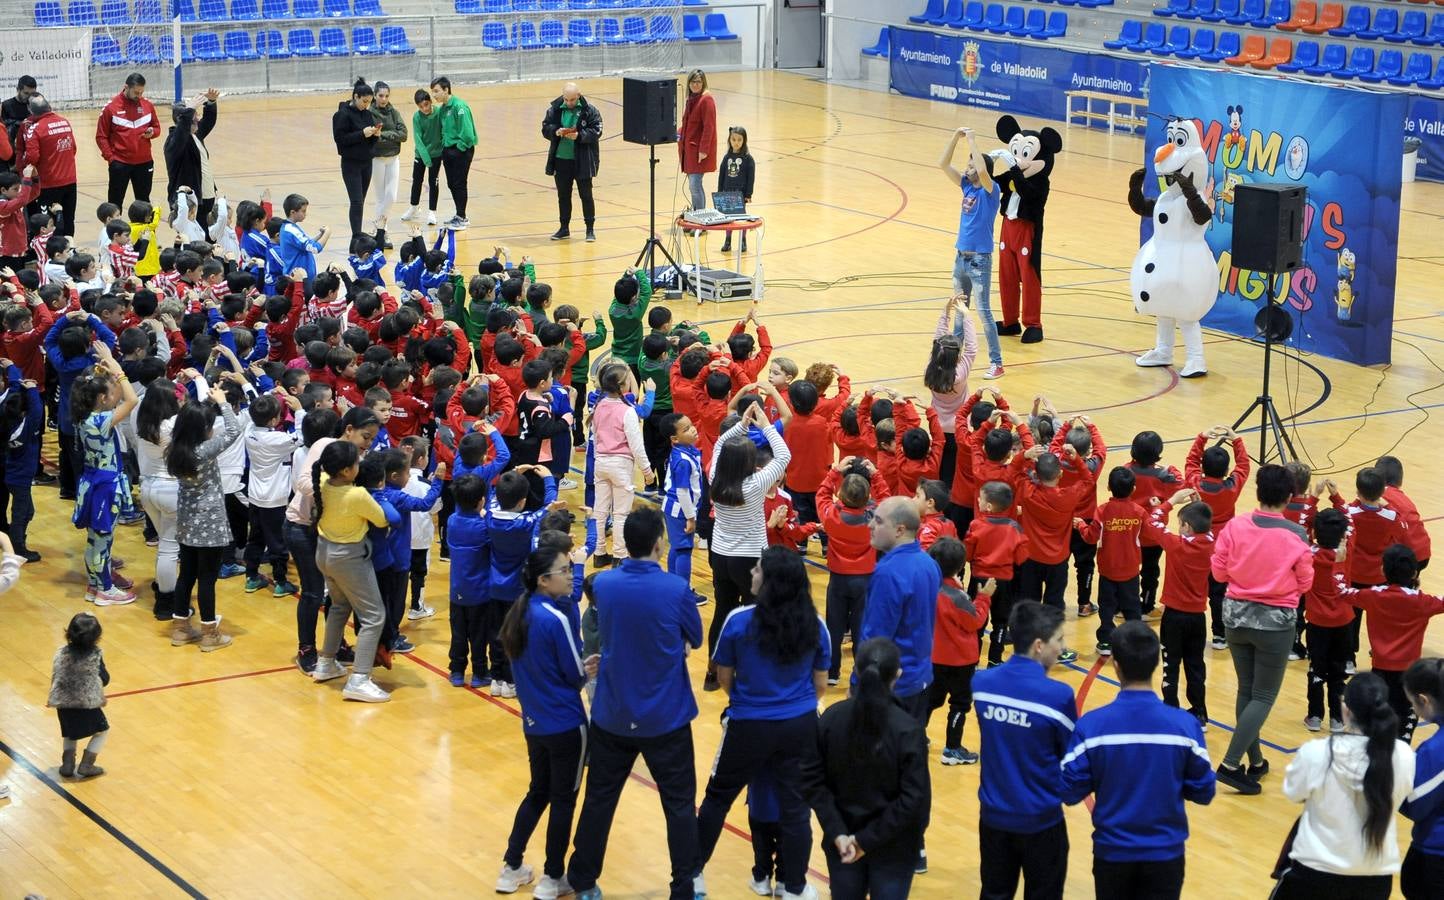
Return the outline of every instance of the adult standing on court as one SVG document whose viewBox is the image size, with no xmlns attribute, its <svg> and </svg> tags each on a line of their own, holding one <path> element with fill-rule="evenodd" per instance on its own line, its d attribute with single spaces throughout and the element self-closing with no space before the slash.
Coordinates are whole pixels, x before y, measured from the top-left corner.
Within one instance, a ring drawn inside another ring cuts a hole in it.
<svg viewBox="0 0 1444 900">
<path fill-rule="evenodd" d="M 665 527 L 660 511 L 646 507 L 629 515 L 623 529 L 629 556 L 617 568 L 597 574 L 593 583 L 602 651 L 589 735 L 590 761 L 584 802 L 577 823 L 573 853 L 566 876 L 578 900 L 597 900 L 603 895 L 597 885 L 619 796 L 640 753 L 659 792 L 664 812 L 671 869 L 670 900 L 692 900 L 697 859 L 696 774 L 691 722 L 699 712 L 687 676 L 686 655 L 702 643 L 702 625 L 690 587 L 682 577 L 663 572 L 659 564 Z"/>
<path fill-rule="evenodd" d="M 542 125 L 542 135 L 551 142 L 545 171 L 555 179 L 560 227 L 551 240 L 569 239 L 572 208 L 572 188 L 574 183 L 581 201 L 587 242 L 595 241 L 595 206 L 592 191 L 592 182 L 598 171 L 602 122 L 600 111 L 582 96 L 577 85 L 570 82 L 564 86 L 562 94 L 550 104 Z"/>
<path fill-rule="evenodd" d="M 718 680 L 729 698 L 722 739 L 698 814 L 699 854 L 698 879 L 716 847 L 728 812 L 739 793 L 762 771 L 775 777 L 780 809 L 780 845 L 782 897 L 797 900 L 807 895 L 806 875 L 811 838 L 808 806 L 801 793 L 801 767 L 816 739 L 817 705 L 825 691 L 832 641 L 813 604 L 806 568 L 794 549 L 778 546 L 765 549 L 751 576 L 755 604 L 735 610 L 724 623 L 714 656 Z"/>
<path fill-rule="evenodd" d="M 408 137 L 407 127 L 399 112 L 391 102 L 389 84 L 379 80 L 375 85 L 375 98 L 371 110 L 375 122 L 381 129 L 373 146 L 372 181 L 376 194 L 374 221 L 375 236 L 378 247 L 383 250 L 394 249 L 387 239 L 386 230 L 390 210 L 398 195 L 401 145 Z"/>
<path fill-rule="evenodd" d="M 203 228 L 207 228 L 215 203 L 217 189 L 208 149 L 204 142 L 217 123 L 219 90 L 210 87 L 203 96 L 195 98 L 189 105 L 181 104 L 172 108 L 173 123 L 163 148 L 168 171 L 167 200 L 173 205 L 180 187 L 190 187 L 197 201 L 196 220 Z"/>
<path fill-rule="evenodd" d="M 893 690 L 899 702 L 924 726 L 929 712 L 927 692 L 932 672 L 931 660 L 937 597 L 942 579 L 938 566 L 922 549 L 917 539 L 920 522 L 912 497 L 891 497 L 880 503 L 869 525 L 871 544 L 878 554 L 878 562 L 868 587 L 859 642 L 883 636 L 897 644 L 902 655 L 902 676 Z"/>
<path fill-rule="evenodd" d="M 959 227 L 955 245 L 956 255 L 952 274 L 954 291 L 970 294 L 969 305 L 977 309 L 989 355 L 989 366 L 983 377 L 994 380 L 1004 374 L 1000 343 L 990 302 L 991 270 L 994 224 L 1000 203 L 1000 189 L 992 179 L 993 158 L 978 151 L 971 128 L 964 126 L 954 132 L 939 162 L 942 171 L 962 192 Z M 959 139 L 966 139 L 969 158 L 964 170 L 960 172 L 954 165 L 954 155 Z"/>
<path fill-rule="evenodd" d="M 351 245 L 361 234 L 365 200 L 373 174 L 373 156 L 383 127 L 372 114 L 371 109 L 374 98 L 374 89 L 359 77 L 354 84 L 350 100 L 340 102 L 332 120 L 333 139 L 340 157 L 341 176 L 349 199 L 348 217 L 351 230 Z"/>
<path fill-rule="evenodd" d="M 1223 608 L 1225 633 L 1237 678 L 1236 725 L 1217 773 L 1218 781 L 1246 795 L 1260 794 L 1259 780 L 1270 769 L 1262 754 L 1258 737 L 1276 699 L 1293 645 L 1299 598 L 1310 589 L 1313 579 L 1312 557 L 1306 530 L 1281 515 L 1293 494 L 1291 476 L 1281 465 L 1264 465 L 1256 474 L 1257 511 L 1231 519 L 1218 535 L 1211 564 L 1213 579 L 1227 585 Z M 1250 763 L 1246 772 L 1240 764 L 1246 752 Z"/>
<path fill-rule="evenodd" d="M 706 73 L 699 68 L 691 71 L 687 77 L 688 92 L 679 133 L 678 146 L 682 172 L 687 175 L 692 209 L 699 210 L 709 207 L 704 188 L 704 176 L 715 171 L 717 167 L 716 144 L 716 108 L 714 99 L 708 90 Z"/>
<path fill-rule="evenodd" d="M 442 146 L 441 162 L 446 174 L 448 188 L 455 206 L 455 215 L 444 224 L 452 231 L 468 228 L 467 210 L 469 169 L 474 156 L 477 137 L 471 109 L 464 101 L 452 95 L 452 85 L 448 78 L 440 75 L 431 81 L 430 86 L 434 103 L 441 118 Z"/>
<path fill-rule="evenodd" d="M 38 173 L 41 190 L 30 208 L 32 212 L 58 204 L 62 210 L 62 217 L 56 230 L 60 235 L 73 236 L 77 198 L 76 141 L 71 122 L 52 110 L 44 96 L 36 92 L 29 100 L 29 115 L 21 129 L 21 138 L 16 148 L 17 168 L 34 165 Z"/>
<path fill-rule="evenodd" d="M 98 117 L 95 140 L 103 158 L 108 164 L 108 201 L 123 209 L 127 187 L 133 188 L 136 200 L 149 202 L 153 184 L 154 164 L 151 142 L 160 135 L 156 111 L 151 101 L 145 98 L 146 80 L 143 74 L 135 71 L 127 76 L 123 89 L 112 98 Z"/>
<path fill-rule="evenodd" d="M 12 145 L 18 150 L 19 146 L 19 129 L 29 115 L 29 100 L 37 91 L 37 83 L 35 77 L 23 74 L 18 80 L 15 96 L 0 103 L 0 120 Z"/>
</svg>

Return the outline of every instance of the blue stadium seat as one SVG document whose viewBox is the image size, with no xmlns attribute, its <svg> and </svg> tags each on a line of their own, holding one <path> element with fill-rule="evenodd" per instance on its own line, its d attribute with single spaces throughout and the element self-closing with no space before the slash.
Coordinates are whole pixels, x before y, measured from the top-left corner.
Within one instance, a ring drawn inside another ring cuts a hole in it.
<svg viewBox="0 0 1444 900">
<path fill-rule="evenodd" d="M 975 30 L 980 30 L 986 14 L 986 4 L 981 0 L 970 0 L 966 4 L 963 18 L 954 27 Z"/>
<path fill-rule="evenodd" d="M 1176 17 L 1191 20 L 1200 18 L 1207 13 L 1211 13 L 1214 8 L 1214 0 L 1193 0 L 1186 9 L 1175 13 Z"/>
<path fill-rule="evenodd" d="M 513 11 L 525 12 L 526 11 L 534 11 L 538 9 L 538 5 L 537 0 L 513 0 L 511 7 Z"/>
<path fill-rule="evenodd" d="M 1423 46 L 1428 46 L 1444 44 L 1444 13 L 1434 13 L 1431 19 L 1430 27 L 1422 37 L 1413 39 L 1413 43 Z"/>
<path fill-rule="evenodd" d="M 1438 90 L 1444 86 L 1444 61 L 1440 61 L 1434 73 L 1431 77 L 1417 82 L 1418 87 L 1430 90 Z"/>
<path fill-rule="evenodd" d="M 1296 43 L 1293 56 L 1289 62 L 1281 63 L 1276 67 L 1277 72 L 1288 73 L 1295 73 L 1300 72 L 1307 68 L 1318 64 L 1320 56 L 1320 46 L 1316 41 L 1301 40 Z"/>
<path fill-rule="evenodd" d="M 509 9 L 509 0 L 484 0 L 483 5 L 483 12 L 487 14 L 495 14 L 507 12 Z"/>
<path fill-rule="evenodd" d="M 677 33 L 673 16 L 669 14 L 653 15 L 650 26 L 650 41 L 657 43 L 669 43 L 678 41 L 682 37 Z"/>
<path fill-rule="evenodd" d="M 1341 25 L 1337 28 L 1330 29 L 1329 34 L 1333 36 L 1344 37 L 1352 36 L 1361 31 L 1367 30 L 1370 23 L 1370 10 L 1368 6 L 1355 5 L 1350 6 Z"/>
<path fill-rule="evenodd" d="M 323 15 L 327 18 L 346 18 L 351 16 L 351 10 L 348 0 L 324 0 L 323 9 Z"/>
<path fill-rule="evenodd" d="M 319 48 L 324 55 L 335 57 L 342 57 L 351 55 L 345 31 L 337 26 L 319 29 L 317 39 Z"/>
<path fill-rule="evenodd" d="M 705 41 L 709 39 L 702 25 L 700 16 L 693 13 L 688 13 L 683 15 L 683 37 L 689 41 Z M 885 27 L 881 30 L 884 39 L 889 30 Z"/>
<path fill-rule="evenodd" d="M 160 0 L 136 0 L 134 7 L 134 19 L 137 24 L 158 24 L 165 21 Z"/>
<path fill-rule="evenodd" d="M 570 42 L 566 36 L 565 25 L 559 20 L 544 20 L 539 23 L 538 30 L 538 36 L 543 46 L 550 48 L 564 48 L 570 46 Z"/>
<path fill-rule="evenodd" d="M 320 57 L 324 55 L 317 45 L 314 33 L 308 28 L 296 28 L 289 31 L 287 35 L 287 46 L 292 56 L 303 58 L 311 58 Z"/>
<path fill-rule="evenodd" d="M 539 0 L 537 7 L 540 11 L 547 11 L 552 12 L 565 10 L 567 6 L 566 0 Z"/>
<path fill-rule="evenodd" d="M 1170 31 L 1168 39 L 1165 43 L 1150 50 L 1153 55 L 1166 56 L 1173 55 L 1181 51 L 1186 51 L 1190 45 L 1190 30 L 1188 26 L 1174 25 Z"/>
<path fill-rule="evenodd" d="M 380 4 L 380 0 L 356 0 L 353 4 L 353 15 L 357 17 L 374 18 L 382 18 L 386 15 Z"/>
<path fill-rule="evenodd" d="M 1416 11 L 1409 11 L 1404 13 L 1397 31 L 1393 34 L 1387 34 L 1382 36 L 1385 41 L 1393 43 L 1402 43 L 1408 41 L 1416 41 L 1424 36 L 1427 30 L 1427 17 L 1424 12 Z"/>
<path fill-rule="evenodd" d="M 598 31 L 601 43 L 611 45 L 623 44 L 627 42 L 621 32 L 620 21 L 616 18 L 606 17 L 598 20 Z"/>
<path fill-rule="evenodd" d="M 230 17 L 224 0 L 200 0 L 198 10 L 200 20 L 206 22 L 212 22 L 225 21 Z"/>
<path fill-rule="evenodd" d="M 1049 13 L 1047 26 L 1043 32 L 1031 36 L 1040 39 L 1050 39 L 1067 35 L 1068 14 L 1062 10 Z"/>
<path fill-rule="evenodd" d="M 293 17 L 296 19 L 317 19 L 322 18 L 322 15 L 319 0 L 293 0 Z"/>
<path fill-rule="evenodd" d="M 483 45 L 489 49 L 496 51 L 507 51 L 515 49 L 515 42 L 508 36 L 505 23 L 499 22 L 488 22 L 483 25 L 482 38 Z"/>
<path fill-rule="evenodd" d="M 964 0 L 947 0 L 944 13 L 941 24 L 944 26 L 957 28 L 963 16 Z"/>
<path fill-rule="evenodd" d="M 1225 17 L 1225 22 L 1232 25 L 1245 25 L 1254 24 L 1264 16 L 1265 12 L 1264 0 L 1241 0 L 1238 12 Z"/>
<path fill-rule="evenodd" d="M 1269 0 L 1267 10 L 1263 17 L 1255 23 L 1260 27 L 1273 27 L 1285 22 L 1289 22 L 1292 16 L 1292 0 Z"/>
<path fill-rule="evenodd" d="M 591 20 L 587 19 L 571 19 L 567 25 L 567 38 L 573 45 L 581 47 L 593 47 L 599 45 L 600 39 L 594 32 Z"/>
<path fill-rule="evenodd" d="M 705 16 L 704 23 L 705 29 L 710 38 L 714 40 L 737 40 L 738 36 L 729 29 L 725 13 L 709 13 Z"/>
<path fill-rule="evenodd" d="M 70 0 L 68 11 L 69 24 L 73 26 L 96 26 L 100 24 L 98 13 L 92 0 Z M 111 41 L 115 44 L 115 53 L 119 55 L 119 47 L 118 42 Z"/>
<path fill-rule="evenodd" d="M 415 47 L 411 44 L 403 26 L 395 25 L 381 27 L 379 37 L 383 48 L 388 55 L 412 55 L 416 53 Z"/>
<path fill-rule="evenodd" d="M 262 0 L 262 17 L 267 20 L 282 20 L 291 18 L 292 16 L 288 0 Z"/>
<path fill-rule="evenodd" d="M 197 21 L 194 5 L 192 0 L 170 0 L 169 13 L 169 19 L 173 19 L 178 16 L 183 22 L 193 22 Z"/>
<path fill-rule="evenodd" d="M 353 28 L 351 37 L 353 53 L 362 56 L 374 56 L 381 55 L 385 52 L 378 39 L 376 29 L 370 26 L 358 26 Z"/>
<path fill-rule="evenodd" d="M 93 64 L 109 67 L 121 65 L 124 61 L 120 45 L 115 39 L 105 34 L 95 33 L 92 39 L 92 60 Z"/>
<path fill-rule="evenodd" d="M 1163 23 L 1149 22 L 1144 25 L 1143 33 L 1140 39 L 1126 48 L 1131 51 L 1137 53 L 1149 53 L 1153 48 L 1163 45 L 1167 39 L 1167 34 Z"/>
<path fill-rule="evenodd" d="M 1140 21 L 1129 19 L 1122 22 L 1117 39 L 1105 41 L 1103 46 L 1107 49 L 1114 50 L 1125 49 L 1140 40 L 1142 36 L 1142 26 Z"/>
<path fill-rule="evenodd" d="M 523 20 L 512 25 L 512 36 L 518 48 L 522 50 L 538 50 L 544 48 L 536 31 L 536 24 L 529 20 Z"/>
<path fill-rule="evenodd" d="M 467 15 L 478 14 L 482 13 L 482 5 L 481 0 L 455 0 L 454 8 L 457 14 Z"/>
<path fill-rule="evenodd" d="M 1380 8 L 1376 13 L 1370 28 L 1356 33 L 1354 37 L 1366 40 L 1374 40 L 1397 31 L 1399 23 L 1399 15 L 1397 10 L 1390 8 Z"/>
<path fill-rule="evenodd" d="M 256 0 L 231 0 L 231 19 L 235 21 L 248 22 L 261 20 L 261 14 Z"/>
<path fill-rule="evenodd" d="M 1306 74 L 1316 76 L 1325 75 L 1342 68 L 1346 65 L 1348 49 L 1344 44 L 1329 44 L 1324 47 L 1316 64 L 1305 67 L 1302 71 Z"/>
<path fill-rule="evenodd" d="M 1401 74 L 1385 79 L 1392 85 L 1407 87 L 1428 80 L 1433 66 L 1433 58 L 1431 54 L 1420 52 L 1412 52 L 1404 69 Z"/>
<path fill-rule="evenodd" d="M 1372 48 L 1364 47 L 1353 48 L 1348 64 L 1340 69 L 1329 73 L 1333 77 L 1345 80 L 1357 77 L 1362 74 L 1370 72 L 1374 67 L 1374 52 Z"/>
<path fill-rule="evenodd" d="M 927 0 L 927 6 L 921 14 L 909 16 L 908 23 L 923 25 L 935 24 L 941 21 L 944 11 L 944 0 Z"/>
<path fill-rule="evenodd" d="M 1010 6 L 1006 8 L 1003 22 L 988 29 L 993 33 L 1016 35 L 1023 29 L 1025 18 L 1025 10 L 1020 6 Z"/>
<path fill-rule="evenodd" d="M 143 34 L 135 34 L 128 39 L 125 54 L 127 61 L 133 65 L 155 65 L 162 62 L 150 36 Z"/>
<path fill-rule="evenodd" d="M 286 49 L 282 33 L 275 29 L 266 29 L 258 32 L 256 36 L 256 49 L 264 56 L 269 59 L 288 59 L 291 53 Z"/>
<path fill-rule="evenodd" d="M 109 26 L 133 24 L 127 0 L 104 0 L 100 9 L 100 17 L 102 24 Z"/>
<path fill-rule="evenodd" d="M 1204 28 L 1196 28 L 1193 32 L 1190 44 L 1187 49 L 1175 52 L 1175 56 L 1182 59 L 1197 59 L 1213 51 L 1217 34 L 1213 30 Z"/>
<path fill-rule="evenodd" d="M 978 32 L 991 32 L 1003 24 L 1004 10 L 1003 5 L 996 3 L 988 3 L 983 21 L 978 26 L 970 26 L 970 30 Z"/>
<path fill-rule="evenodd" d="M 201 32 L 193 35 L 191 42 L 191 49 L 198 61 L 219 61 L 224 59 L 225 55 L 222 48 L 219 35 L 213 32 Z"/>
<path fill-rule="evenodd" d="M 1239 5 L 1239 0 L 1217 0 L 1217 4 L 1212 11 L 1201 14 L 1198 18 L 1211 23 L 1219 23 L 1230 17 L 1238 15 Z"/>
<path fill-rule="evenodd" d="M 1087 8 L 1096 8 L 1105 5 L 1113 5 L 1114 0 L 1077 0 L 1077 5 Z"/>
<path fill-rule="evenodd" d="M 1241 49 L 1241 39 L 1239 34 L 1234 32 L 1223 32 L 1218 35 L 1214 50 L 1199 55 L 1198 60 L 1206 62 L 1218 62 L 1238 54 Z"/>
<path fill-rule="evenodd" d="M 250 33 L 245 31 L 228 31 L 222 37 L 224 54 L 227 59 L 239 61 L 247 61 L 259 59 L 261 55 L 254 49 Z"/>
<path fill-rule="evenodd" d="M 53 0 L 42 0 L 34 5 L 34 22 L 37 27 L 60 27 L 65 24 L 64 13 L 60 3 Z"/>
<path fill-rule="evenodd" d="M 1169 5 L 1165 7 L 1159 7 L 1152 10 L 1153 15 L 1158 16 L 1169 17 L 1186 12 L 1190 9 L 1191 0 L 1169 0 Z"/>
<path fill-rule="evenodd" d="M 1380 83 L 1389 78 L 1401 76 L 1403 66 L 1403 58 L 1402 51 L 1396 50 L 1382 50 L 1378 56 L 1377 63 L 1371 71 L 1359 73 L 1357 77 L 1362 81 L 1375 84 Z"/>
<path fill-rule="evenodd" d="M 873 45 L 862 48 L 863 55 L 882 58 L 888 58 L 890 54 L 890 29 L 886 27 L 881 28 L 877 42 Z"/>
<path fill-rule="evenodd" d="M 1016 32 L 1017 36 L 1035 37 L 1047 29 L 1047 10 L 1035 7 L 1028 10 L 1025 24 L 1020 32 Z"/>
<path fill-rule="evenodd" d="M 651 42 L 646 18 L 639 16 L 624 17 L 621 25 L 623 38 L 629 43 L 638 44 L 646 44 Z"/>
</svg>

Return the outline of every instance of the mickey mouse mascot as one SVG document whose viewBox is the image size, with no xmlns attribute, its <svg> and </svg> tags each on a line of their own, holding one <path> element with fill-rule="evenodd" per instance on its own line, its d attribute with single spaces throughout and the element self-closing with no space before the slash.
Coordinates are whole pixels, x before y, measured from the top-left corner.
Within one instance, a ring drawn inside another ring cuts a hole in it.
<svg viewBox="0 0 1444 900">
<path fill-rule="evenodd" d="M 1215 259 L 1204 235 L 1213 213 L 1198 189 L 1208 175 L 1208 162 L 1194 121 L 1173 118 L 1166 127 L 1167 142 L 1154 151 L 1154 172 L 1164 178 L 1167 188 L 1155 199 L 1145 198 L 1142 189 L 1147 171 L 1139 169 L 1130 177 L 1129 206 L 1139 216 L 1153 219 L 1153 234 L 1137 253 L 1130 275 L 1130 287 L 1136 313 L 1157 316 L 1156 347 L 1135 360 L 1138 367 L 1169 366 L 1173 363 L 1175 325 L 1183 336 L 1188 358 L 1178 375 L 1188 378 L 1206 375 L 1201 321 L 1217 299 L 1219 276 Z"/>
<path fill-rule="evenodd" d="M 997 334 L 1006 336 L 1021 335 L 1021 343 L 1036 343 L 1043 340 L 1041 321 L 1041 258 L 1044 212 L 1050 189 L 1049 179 L 1055 156 L 1062 148 L 1061 135 L 1053 129 L 1024 130 L 1012 116 L 1006 114 L 997 120 L 996 134 L 1008 146 L 992 153 L 1006 168 L 993 178 L 1001 188 L 1000 207 L 1003 217 L 999 247 L 999 287 L 1003 320 L 997 327 Z M 1020 325 L 1020 287 L 1022 296 Z"/>
</svg>

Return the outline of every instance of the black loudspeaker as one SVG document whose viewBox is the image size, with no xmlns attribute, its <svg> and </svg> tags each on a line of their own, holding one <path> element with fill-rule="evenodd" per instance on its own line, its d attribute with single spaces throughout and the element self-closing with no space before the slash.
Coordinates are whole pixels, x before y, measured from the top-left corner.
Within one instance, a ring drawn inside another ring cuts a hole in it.
<svg viewBox="0 0 1444 900">
<path fill-rule="evenodd" d="M 626 142 L 645 145 L 675 143 L 677 138 L 676 106 L 677 90 L 677 78 L 665 76 L 646 76 L 642 77 L 624 77 L 623 82 L 623 138 Z"/>
<path fill-rule="evenodd" d="M 1239 184 L 1234 189 L 1234 207 L 1232 265 L 1240 269 L 1276 274 L 1294 270 L 1302 264 L 1303 226 L 1307 190 L 1300 186 L 1276 184 Z"/>
</svg>

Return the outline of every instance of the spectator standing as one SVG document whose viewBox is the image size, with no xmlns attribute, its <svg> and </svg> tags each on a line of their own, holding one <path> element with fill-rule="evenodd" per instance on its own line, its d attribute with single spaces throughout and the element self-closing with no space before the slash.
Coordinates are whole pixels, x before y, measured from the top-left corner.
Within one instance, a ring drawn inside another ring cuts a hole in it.
<svg viewBox="0 0 1444 900">
<path fill-rule="evenodd" d="M 469 170 L 475 151 L 477 136 L 471 109 L 467 103 L 452 95 L 452 85 L 448 78 L 440 75 L 431 81 L 430 86 L 437 113 L 441 118 L 442 142 L 441 162 L 446 174 L 448 189 L 452 196 L 456 211 L 454 216 L 444 224 L 449 230 L 463 230 L 470 226 L 466 216 Z"/>
<path fill-rule="evenodd" d="M 174 205 L 180 186 L 191 187 L 197 202 L 196 221 L 206 228 L 213 213 L 217 191 L 208 150 L 204 141 L 216 125 L 219 91 L 212 87 L 201 97 L 195 98 L 189 105 L 181 104 L 172 108 L 173 123 L 163 148 L 168 171 L 167 200 Z"/>
<path fill-rule="evenodd" d="M 375 98 L 371 111 L 376 123 L 381 128 L 373 148 L 372 181 L 376 198 L 375 202 L 374 225 L 377 247 L 383 251 L 394 249 L 387 237 L 386 228 L 391 207 L 397 199 L 399 187 L 401 145 L 408 139 L 408 129 L 400 113 L 391 102 L 390 86 L 382 80 L 375 84 Z"/>
<path fill-rule="evenodd" d="M 707 77 L 702 69 L 694 69 L 687 76 L 688 92 L 681 124 L 678 144 L 681 169 L 688 178 L 690 202 L 693 209 L 700 210 L 708 207 L 704 186 L 704 175 L 717 170 L 716 143 L 716 108 L 714 99 L 707 89 Z"/>
<path fill-rule="evenodd" d="M 349 219 L 352 248 L 361 234 L 365 200 L 373 175 L 373 157 L 383 125 L 379 123 L 371 111 L 375 93 L 372 87 L 362 79 L 356 79 L 350 99 L 339 103 L 332 119 L 333 138 L 339 156 L 342 179 L 349 201 Z"/>
<path fill-rule="evenodd" d="M 108 202 L 124 209 L 127 186 L 133 189 L 136 200 L 149 202 L 153 185 L 154 165 L 151 143 L 160 133 L 156 111 L 151 101 L 145 98 L 146 80 L 143 74 L 135 71 L 127 76 L 124 87 L 102 110 L 96 125 L 96 143 L 109 168 Z"/>
<path fill-rule="evenodd" d="M 8 141 L 17 152 L 20 145 L 18 141 L 21 126 L 29 115 L 29 99 L 36 93 L 37 83 L 33 76 L 23 74 L 18 80 L 15 96 L 0 103 L 0 122 L 3 126 Z M 7 158 L 13 160 L 13 154 Z M 13 166 L 18 170 L 20 166 Z"/>
<path fill-rule="evenodd" d="M 31 209 L 32 213 L 59 204 L 62 213 L 55 230 L 58 235 L 73 236 L 77 197 L 76 174 L 76 141 L 71 122 L 52 110 L 44 95 L 35 92 L 29 100 L 29 115 L 21 129 L 21 137 L 17 143 L 16 158 L 18 166 L 35 165 L 42 187 Z"/>
<path fill-rule="evenodd" d="M 598 171 L 602 121 L 600 111 L 582 96 L 576 84 L 569 82 L 564 86 L 562 94 L 549 107 L 542 125 L 542 135 L 550 141 L 546 170 L 555 180 L 560 227 L 551 240 L 569 239 L 572 208 L 572 189 L 574 183 L 581 201 L 587 242 L 595 241 L 595 206 L 592 191 L 592 182 Z"/>
</svg>

